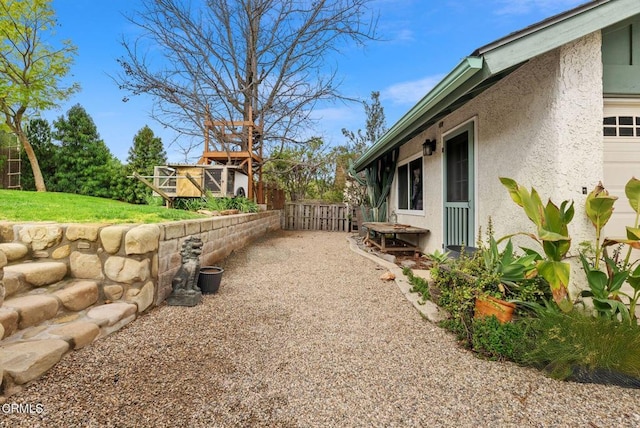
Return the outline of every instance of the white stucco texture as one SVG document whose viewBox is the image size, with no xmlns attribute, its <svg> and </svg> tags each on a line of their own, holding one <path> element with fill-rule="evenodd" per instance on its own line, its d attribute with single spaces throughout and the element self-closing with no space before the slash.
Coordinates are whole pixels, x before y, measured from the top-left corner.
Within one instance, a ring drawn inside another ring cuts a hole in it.
<svg viewBox="0 0 640 428">
<path fill-rule="evenodd" d="M 590 191 L 603 177 L 603 148 L 602 125 L 603 110 L 601 40 L 600 33 L 596 32 L 529 61 L 487 90 L 442 120 L 442 124 L 436 124 L 403 146 L 400 152 L 400 162 L 420 152 L 422 142 L 427 138 L 437 138 L 438 148 L 433 156 L 424 158 L 424 191 L 425 211 L 423 216 L 399 216 L 399 221 L 430 229 L 431 233 L 421 244 L 426 253 L 441 248 L 443 241 L 443 174 L 442 135 L 472 119 L 476 122 L 475 179 L 475 225 L 485 230 L 491 216 L 496 237 L 521 231 L 534 232 L 534 227 L 522 210 L 516 206 L 499 180 L 500 176 L 510 177 L 528 188 L 535 187 L 543 198 L 550 198 L 559 205 L 565 199 L 575 201 L 576 215 L 569 228 L 572 239 L 572 254 L 577 254 L 579 242 L 594 239 L 593 229 L 584 213 L 583 186 Z M 391 208 L 396 209 L 395 185 L 391 197 Z M 521 240 L 517 243 L 532 245 L 529 241 Z"/>
</svg>

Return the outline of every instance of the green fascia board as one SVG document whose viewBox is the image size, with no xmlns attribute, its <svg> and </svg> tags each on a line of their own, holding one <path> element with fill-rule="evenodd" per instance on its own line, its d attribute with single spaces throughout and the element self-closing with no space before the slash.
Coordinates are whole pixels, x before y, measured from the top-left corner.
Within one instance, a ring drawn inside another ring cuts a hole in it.
<svg viewBox="0 0 640 428">
<path fill-rule="evenodd" d="M 640 13 L 640 0 L 596 0 L 528 27 L 480 48 L 464 60 L 439 83 L 368 150 L 354 163 L 355 171 L 360 171 L 388 151 L 404 143 L 404 139 L 425 125 L 425 121 L 446 111 L 467 92 L 473 91 L 473 86 L 492 76 L 507 73 L 532 58 L 557 48 L 565 44 L 634 16 Z M 484 71 L 476 75 L 480 69 Z"/>
<path fill-rule="evenodd" d="M 567 16 L 563 15 L 542 22 L 479 49 L 476 53 L 483 57 L 490 72 L 494 74 L 504 70 L 592 33 L 603 29 L 640 13 L 640 0 L 610 0 L 590 3 L 569 12 Z"/>
<path fill-rule="evenodd" d="M 483 59 L 479 57 L 467 57 L 461 61 L 458 65 L 410 110 L 399 120 L 355 162 L 354 167 L 356 171 L 360 171 L 380 156 L 392 149 L 397 142 L 402 140 L 402 136 L 406 135 L 411 132 L 412 128 L 418 126 L 422 123 L 419 119 L 425 115 L 431 109 L 446 97 L 452 93 L 483 68 Z"/>
</svg>

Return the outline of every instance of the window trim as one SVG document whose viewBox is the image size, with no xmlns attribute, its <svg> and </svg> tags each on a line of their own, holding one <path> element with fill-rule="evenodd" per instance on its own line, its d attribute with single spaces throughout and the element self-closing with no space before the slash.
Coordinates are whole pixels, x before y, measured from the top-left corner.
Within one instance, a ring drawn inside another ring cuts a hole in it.
<svg viewBox="0 0 640 428">
<path fill-rule="evenodd" d="M 396 214 L 419 216 L 425 216 L 425 182 L 424 175 L 425 177 L 424 156 L 420 153 L 406 158 L 396 164 L 396 171 L 395 198 Z M 423 202 L 421 210 L 404 209 L 400 209 L 400 202 L 399 198 L 400 194 L 399 189 L 399 178 L 400 176 L 399 169 L 410 164 L 410 163 L 418 159 L 421 159 L 422 187 Z"/>
</svg>

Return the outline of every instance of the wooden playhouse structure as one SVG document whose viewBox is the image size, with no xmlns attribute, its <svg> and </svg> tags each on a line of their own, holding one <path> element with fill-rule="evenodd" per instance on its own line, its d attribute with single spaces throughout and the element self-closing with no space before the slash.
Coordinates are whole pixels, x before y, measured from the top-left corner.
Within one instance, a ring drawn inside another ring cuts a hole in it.
<svg viewBox="0 0 640 428">
<path fill-rule="evenodd" d="M 248 121 L 214 121 L 207 110 L 204 126 L 204 151 L 197 164 L 174 164 L 155 167 L 152 188 L 165 199 L 185 197 L 203 197 L 207 192 L 217 197 L 244 196 L 261 204 L 265 203 L 265 191 L 262 179 L 263 149 L 262 138 L 262 127 L 254 123 L 250 112 Z M 218 144 L 211 142 L 212 135 Z M 142 181 L 141 176 L 136 177 Z"/>
</svg>

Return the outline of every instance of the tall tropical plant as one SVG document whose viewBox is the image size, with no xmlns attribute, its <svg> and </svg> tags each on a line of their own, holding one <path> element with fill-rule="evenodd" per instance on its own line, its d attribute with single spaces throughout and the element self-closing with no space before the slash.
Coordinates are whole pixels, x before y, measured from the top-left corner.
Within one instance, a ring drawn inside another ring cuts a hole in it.
<svg viewBox="0 0 640 428">
<path fill-rule="evenodd" d="M 613 316 L 618 312 L 626 319 L 627 308 L 620 301 L 620 296 L 625 297 L 629 302 L 628 318 L 631 323 L 636 323 L 635 311 L 640 295 L 640 264 L 630 258 L 634 249 L 640 249 L 640 180 L 632 176 L 625 186 L 625 194 L 631 207 L 636 214 L 633 225 L 626 227 L 627 236 L 623 238 L 605 237 L 600 245 L 599 239 L 596 243 L 596 254 L 595 267 L 601 257 L 606 263 L 606 275 L 588 272 L 587 275 L 591 274 L 596 282 L 589 282 L 590 290 L 587 294 L 594 294 L 594 304 L 601 313 Z M 606 190 L 596 188 L 589 196 L 587 200 L 587 214 L 591 220 L 596 207 L 601 211 L 600 216 L 608 221 L 614 209 L 615 197 L 609 196 Z M 607 247 L 620 244 L 627 245 L 627 255 L 619 265 L 609 258 L 606 251 Z M 633 290 L 632 294 L 624 293 L 621 289 L 623 282 L 628 283 Z M 598 237 L 599 231 L 606 222 L 601 225 L 594 224 Z M 612 199 L 611 203 L 603 203 L 598 200 L 607 198 Z M 605 276 L 607 280 L 603 289 Z M 596 299 L 600 292 L 600 299 Z M 601 252 L 597 253 L 600 246 Z"/>
<path fill-rule="evenodd" d="M 609 194 L 600 181 L 594 190 L 590 192 L 585 201 L 585 212 L 595 229 L 596 235 L 594 260 L 592 265 L 583 252 L 579 256 L 590 288 L 581 292 L 582 296 L 591 298 L 595 309 L 599 316 L 612 319 L 621 316 L 624 320 L 629 320 L 629 312 L 627 308 L 618 298 L 622 286 L 628 278 L 629 272 L 625 269 L 618 266 L 615 261 L 609 257 L 601 238 L 603 228 L 611 218 L 617 197 Z M 601 261 L 605 262 L 605 271 L 601 271 Z"/>
<path fill-rule="evenodd" d="M 507 189 L 513 201 L 522 208 L 527 216 L 536 226 L 536 234 L 524 233 L 519 233 L 530 237 L 539 243 L 542 247 L 546 258 L 536 261 L 536 268 L 538 272 L 550 285 L 554 301 L 564 312 L 572 311 L 573 305 L 568 292 L 568 288 L 570 277 L 570 264 L 564 260 L 571 245 L 571 239 L 568 233 L 568 225 L 574 217 L 574 209 L 573 202 L 564 200 L 559 207 L 550 200 L 545 205 L 537 191 L 533 187 L 530 192 L 511 178 L 500 177 L 500 181 Z"/>
</svg>

